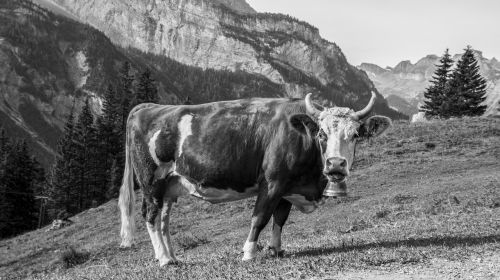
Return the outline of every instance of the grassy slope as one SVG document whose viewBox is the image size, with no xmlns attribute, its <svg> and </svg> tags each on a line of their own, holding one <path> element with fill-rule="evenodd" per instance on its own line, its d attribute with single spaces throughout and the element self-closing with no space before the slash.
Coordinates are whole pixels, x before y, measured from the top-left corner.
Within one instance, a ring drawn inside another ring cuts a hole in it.
<svg viewBox="0 0 500 280">
<path fill-rule="evenodd" d="M 146 279 L 242 278 L 279 278 L 342 277 L 348 279 L 372 277 L 400 279 L 407 277 L 451 278 L 456 277 L 500 277 L 500 142 L 500 119 L 466 119 L 414 125 L 400 123 L 384 136 L 359 146 L 356 167 L 350 180 L 351 197 L 343 200 L 330 200 L 313 214 L 305 215 L 293 209 L 283 237 L 284 247 L 287 251 L 284 258 L 276 259 L 261 252 L 255 261 L 241 263 L 241 249 L 249 228 L 253 200 L 216 205 L 189 198 L 180 199 L 173 213 L 173 235 L 178 255 L 184 261 L 179 265 L 160 269 L 154 260 L 152 248 L 143 223 L 140 218 L 138 243 L 133 249 L 119 250 L 119 215 L 115 200 L 71 218 L 76 224 L 54 232 L 36 231 L 8 240 L 0 241 L 0 274 L 12 277 L 29 275 L 34 278 L 51 279 Z M 87 262 L 65 270 L 58 259 L 63 249 L 70 245 L 89 254 Z M 270 237 L 267 228 L 259 240 L 263 246 Z"/>
</svg>

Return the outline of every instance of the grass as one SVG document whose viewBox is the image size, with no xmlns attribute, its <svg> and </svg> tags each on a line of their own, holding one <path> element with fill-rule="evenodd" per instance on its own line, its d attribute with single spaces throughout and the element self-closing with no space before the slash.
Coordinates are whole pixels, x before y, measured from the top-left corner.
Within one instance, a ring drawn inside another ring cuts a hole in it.
<svg viewBox="0 0 500 280">
<path fill-rule="evenodd" d="M 114 201 L 72 217 L 75 224 L 57 231 L 46 232 L 42 229 L 0 242 L 0 275 L 1 279 L 19 278 L 38 279 L 305 279 L 313 278 L 348 279 L 393 279 L 434 278 L 438 279 L 475 278 L 493 279 L 500 277 L 500 126 L 500 119 L 477 118 L 442 121 L 423 124 L 398 123 L 384 136 L 359 145 L 356 166 L 349 181 L 350 197 L 329 201 L 315 212 L 307 215 L 293 209 L 283 232 L 284 258 L 275 258 L 263 250 L 253 262 L 241 262 L 241 248 L 248 232 L 254 199 L 216 205 L 190 198 L 181 198 L 174 208 L 172 219 L 172 232 L 178 257 L 182 260 L 181 264 L 161 268 L 157 266 L 146 229 L 139 215 L 137 244 L 129 249 L 119 249 L 119 212 Z M 60 253 L 69 246 L 89 255 L 69 269 L 61 266 Z M 270 236 L 270 231 L 267 227 L 259 241 L 263 248 Z"/>
</svg>

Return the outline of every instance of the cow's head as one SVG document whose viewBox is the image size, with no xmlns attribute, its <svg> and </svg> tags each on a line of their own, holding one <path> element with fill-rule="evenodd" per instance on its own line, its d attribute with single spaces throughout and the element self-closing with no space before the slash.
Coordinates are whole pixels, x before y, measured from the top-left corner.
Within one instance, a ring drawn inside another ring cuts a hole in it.
<svg viewBox="0 0 500 280">
<path fill-rule="evenodd" d="M 375 116 L 365 119 L 372 109 L 376 98 L 375 92 L 372 92 L 371 100 L 365 108 L 357 112 L 349 108 L 343 107 L 322 108 L 311 102 L 311 93 L 306 96 L 305 101 L 307 114 L 298 114 L 291 117 L 290 122 L 295 129 L 302 133 L 311 135 L 317 139 L 321 152 L 323 164 L 323 174 L 327 177 L 329 181 L 338 183 L 344 181 L 349 174 L 354 158 L 356 142 L 360 139 L 377 136 L 384 132 L 391 124 L 391 119 L 381 116 Z"/>
</svg>

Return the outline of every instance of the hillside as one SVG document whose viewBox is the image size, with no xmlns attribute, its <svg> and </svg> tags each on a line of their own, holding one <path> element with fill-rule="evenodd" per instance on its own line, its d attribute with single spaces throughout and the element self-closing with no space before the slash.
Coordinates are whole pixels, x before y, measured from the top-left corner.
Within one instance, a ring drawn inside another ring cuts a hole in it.
<svg viewBox="0 0 500 280">
<path fill-rule="evenodd" d="M 435 65 L 439 63 L 440 56 L 434 55 L 429 55 L 417 61 L 414 65 L 408 60 L 399 62 L 395 67 L 389 67 L 383 68 L 377 65 L 369 63 L 362 63 L 358 68 L 365 71 L 380 92 L 387 100 L 390 106 L 408 115 L 414 114 L 418 112 L 418 107 L 423 101 L 423 93 L 428 86 L 435 70 Z M 480 72 L 488 82 L 487 93 L 487 99 L 485 103 L 488 107 L 485 115 L 500 115 L 500 64 L 495 58 L 489 59 L 484 57 L 482 52 L 475 50 L 475 56 L 480 67 Z M 460 59 L 461 54 L 455 54 L 452 58 L 455 62 Z"/>
<path fill-rule="evenodd" d="M 339 200 L 331 199 L 314 213 L 306 215 L 294 209 L 284 229 L 283 244 L 286 251 L 284 258 L 275 259 L 262 252 L 255 261 L 241 263 L 241 249 L 249 228 L 253 199 L 237 202 L 214 205 L 192 198 L 181 198 L 174 208 L 172 220 L 173 236 L 178 256 L 183 260 L 180 265 L 158 269 L 144 224 L 140 217 L 138 244 L 131 249 L 119 250 L 119 214 L 115 200 L 71 218 L 75 223 L 61 230 L 45 232 L 45 228 L 0 242 L 0 274 L 7 279 L 26 276 L 30 279 L 164 279 L 168 277 L 175 279 L 299 279 L 317 277 L 352 279 L 457 279 L 495 279 L 500 277 L 500 170 L 500 120 L 491 118 L 449 120 L 423 124 L 411 124 L 399 122 L 384 136 L 359 145 L 353 176 L 349 181 L 350 197 Z M 85 252 L 79 265 L 64 269 L 59 257 L 67 246 L 73 246 L 78 252 Z M 259 241 L 263 246 L 270 236 L 267 228 Z"/>
</svg>

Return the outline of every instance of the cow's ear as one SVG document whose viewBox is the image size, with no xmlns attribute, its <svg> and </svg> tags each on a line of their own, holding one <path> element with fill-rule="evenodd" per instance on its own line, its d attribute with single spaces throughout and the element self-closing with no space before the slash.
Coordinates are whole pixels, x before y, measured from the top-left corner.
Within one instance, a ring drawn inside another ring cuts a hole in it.
<svg viewBox="0 0 500 280">
<path fill-rule="evenodd" d="M 389 118 L 382 116 L 372 116 L 363 122 L 359 129 L 358 134 L 359 137 L 367 138 L 371 137 L 375 137 L 380 135 L 389 128 L 392 124 L 391 120 Z"/>
<path fill-rule="evenodd" d="M 300 133 L 307 134 L 314 136 L 318 133 L 319 127 L 315 121 L 309 116 L 305 114 L 295 114 L 297 115 L 292 115 L 290 118 L 290 122 L 293 128 L 300 132 Z"/>
</svg>

